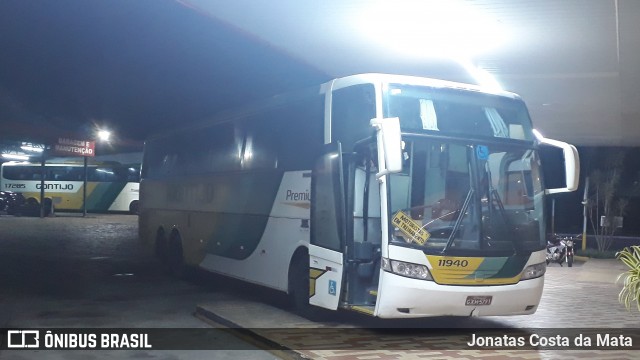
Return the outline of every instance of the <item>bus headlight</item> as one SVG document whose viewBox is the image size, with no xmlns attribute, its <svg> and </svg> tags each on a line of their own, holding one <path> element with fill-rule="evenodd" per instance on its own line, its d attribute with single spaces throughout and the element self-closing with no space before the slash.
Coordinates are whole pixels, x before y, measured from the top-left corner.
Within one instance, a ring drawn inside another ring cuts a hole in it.
<svg viewBox="0 0 640 360">
<path fill-rule="evenodd" d="M 427 267 L 423 265 L 382 258 L 382 269 L 389 272 L 403 276 L 417 279 L 434 281 Z"/>
<path fill-rule="evenodd" d="M 544 262 L 532 265 L 531 265 L 525 268 L 522 274 L 521 280 L 525 280 L 532 279 L 540 277 L 544 275 L 546 271 L 546 264 L 547 263 Z"/>
</svg>

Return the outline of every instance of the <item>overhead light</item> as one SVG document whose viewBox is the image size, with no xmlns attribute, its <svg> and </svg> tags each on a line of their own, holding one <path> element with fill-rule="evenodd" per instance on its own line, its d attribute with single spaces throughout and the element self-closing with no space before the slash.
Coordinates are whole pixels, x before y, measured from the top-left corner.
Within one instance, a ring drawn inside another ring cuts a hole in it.
<svg viewBox="0 0 640 360">
<path fill-rule="evenodd" d="M 379 0 L 370 2 L 367 9 L 360 13 L 354 24 L 359 32 L 368 39 L 399 55 L 411 57 L 437 57 L 470 58 L 500 47 L 506 42 L 509 32 L 505 26 L 478 7 L 468 2 L 452 0 Z"/>
<path fill-rule="evenodd" d="M 2 154 L 2 157 L 11 160 L 20 160 L 24 161 L 29 160 L 29 156 L 25 155 L 11 154 Z"/>
<path fill-rule="evenodd" d="M 21 149 L 25 151 L 36 152 L 43 152 L 44 150 L 44 148 L 31 145 L 23 145 L 22 144 Z"/>
<path fill-rule="evenodd" d="M 111 134 L 111 132 L 107 130 L 98 130 L 96 135 L 97 135 L 98 140 L 107 142 L 108 141 L 109 141 Z"/>
</svg>

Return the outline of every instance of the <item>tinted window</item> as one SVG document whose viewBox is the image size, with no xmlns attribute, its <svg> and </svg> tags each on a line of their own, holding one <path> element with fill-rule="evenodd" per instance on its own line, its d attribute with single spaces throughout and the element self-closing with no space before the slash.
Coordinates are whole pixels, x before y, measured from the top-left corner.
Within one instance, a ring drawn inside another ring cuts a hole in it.
<svg viewBox="0 0 640 360">
<path fill-rule="evenodd" d="M 241 161 L 243 169 L 247 170 L 256 169 L 273 169 L 277 167 L 278 161 L 278 137 L 273 128 L 273 124 L 270 120 L 268 114 L 260 116 L 253 116 L 250 120 L 246 122 L 247 133 L 246 137 Z"/>
<path fill-rule="evenodd" d="M 126 181 L 139 181 L 139 171 L 137 166 L 128 167 L 116 165 L 117 166 L 89 166 L 87 169 L 87 180 L 101 182 Z M 45 172 L 45 180 L 50 181 L 84 181 L 84 166 L 75 166 L 57 165 L 55 166 L 47 166 Z M 6 166 L 3 171 L 4 177 L 10 180 L 41 180 L 41 166 Z"/>
<path fill-rule="evenodd" d="M 309 170 L 313 168 L 314 162 L 321 152 L 323 144 L 324 132 L 323 126 L 324 112 L 324 97 L 315 97 L 310 99 L 306 99 L 290 104 L 275 115 L 273 132 L 276 134 L 278 141 L 278 167 L 288 170 Z"/>
<path fill-rule="evenodd" d="M 402 130 L 414 131 L 436 131 L 444 133 L 475 137 L 494 137 L 533 141 L 532 125 L 525 104 L 520 100 L 507 97 L 455 89 L 439 89 L 427 87 L 397 85 L 391 84 L 385 94 L 385 100 L 383 105 L 385 117 L 399 117 Z"/>
<path fill-rule="evenodd" d="M 171 137 L 149 141 L 145 145 L 142 173 L 143 177 L 156 177 L 203 173 L 245 170 L 281 168 L 288 170 L 311 169 L 313 162 L 319 154 L 323 144 L 324 96 L 315 96 L 289 100 L 280 105 L 262 109 L 233 122 L 226 122 L 194 129 L 188 132 L 183 132 Z"/>
<path fill-rule="evenodd" d="M 3 166 L 3 177 L 10 180 L 33 180 L 35 175 L 39 177 L 39 171 L 40 171 L 39 167 L 14 166 Z"/>
<path fill-rule="evenodd" d="M 315 96 L 310 98 L 298 99 L 279 106 L 270 108 L 265 111 L 250 117 L 246 123 L 247 133 L 243 153 L 243 169 L 262 169 L 275 167 L 286 170 L 300 170 L 311 169 L 316 158 L 321 152 L 323 140 L 324 97 Z"/>
<path fill-rule="evenodd" d="M 370 120 L 375 117 L 375 93 L 374 86 L 370 84 L 364 84 L 345 88 L 334 91 L 332 96 L 332 141 L 341 141 L 343 151 L 351 151 L 357 141 L 373 136 L 374 132 L 370 124 Z"/>
</svg>

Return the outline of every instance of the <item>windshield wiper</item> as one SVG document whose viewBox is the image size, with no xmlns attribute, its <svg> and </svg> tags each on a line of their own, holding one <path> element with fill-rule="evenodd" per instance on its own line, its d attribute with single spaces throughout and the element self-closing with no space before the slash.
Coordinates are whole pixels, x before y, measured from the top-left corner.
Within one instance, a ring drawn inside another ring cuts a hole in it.
<svg viewBox="0 0 640 360">
<path fill-rule="evenodd" d="M 487 175 L 488 186 L 489 194 L 489 218 L 492 219 L 494 206 L 493 201 L 495 200 L 501 216 L 504 222 L 504 225 L 514 248 L 516 254 L 520 253 L 522 249 L 520 245 L 517 241 L 517 239 L 513 232 L 513 228 L 507 215 L 503 203 L 497 190 L 493 187 L 492 176 L 488 163 L 486 163 L 485 168 Z"/>
<path fill-rule="evenodd" d="M 453 243 L 456 234 L 462 222 L 462 220 L 471 202 L 474 192 L 472 187 L 468 192 L 462 207 L 457 218 L 451 233 L 446 244 L 441 253 L 444 255 Z"/>
</svg>

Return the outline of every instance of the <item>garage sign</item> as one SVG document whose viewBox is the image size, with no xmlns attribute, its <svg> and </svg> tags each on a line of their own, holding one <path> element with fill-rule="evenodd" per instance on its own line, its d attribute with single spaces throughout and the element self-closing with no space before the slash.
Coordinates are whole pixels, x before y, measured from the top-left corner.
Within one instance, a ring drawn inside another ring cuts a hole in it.
<svg viewBox="0 0 640 360">
<path fill-rule="evenodd" d="M 57 154 L 61 155 L 72 156 L 78 156 L 91 157 L 95 156 L 95 141 L 91 141 L 77 140 L 65 138 L 59 138 L 57 143 L 54 146 L 54 150 Z"/>
</svg>

